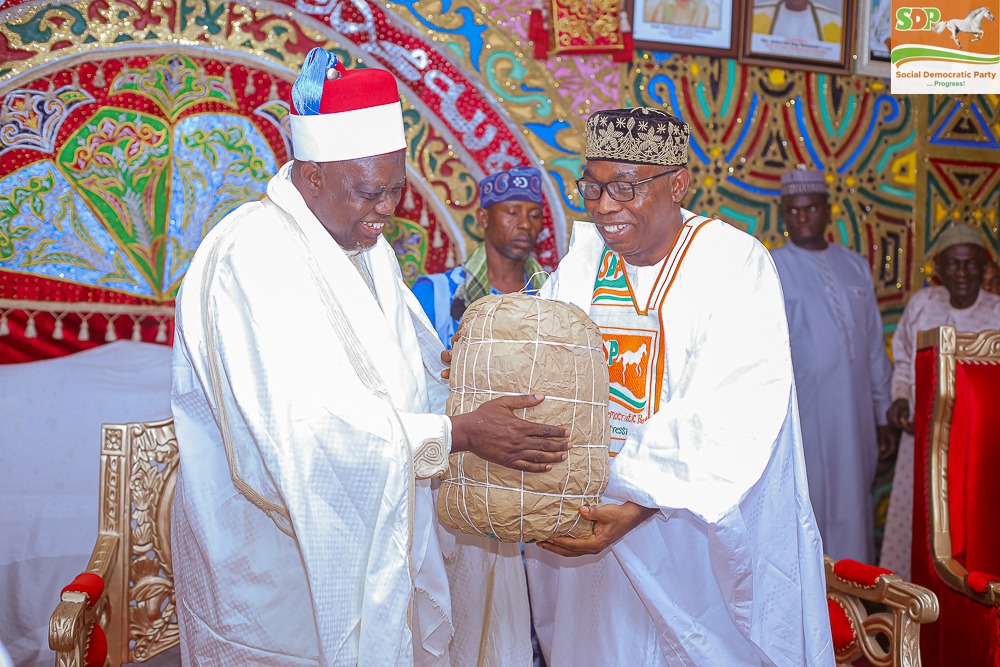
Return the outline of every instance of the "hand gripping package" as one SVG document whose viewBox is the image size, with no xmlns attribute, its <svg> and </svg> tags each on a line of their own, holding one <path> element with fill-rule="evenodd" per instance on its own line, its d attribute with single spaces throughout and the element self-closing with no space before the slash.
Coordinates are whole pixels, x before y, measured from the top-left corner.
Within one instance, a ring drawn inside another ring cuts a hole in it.
<svg viewBox="0 0 1000 667">
<path fill-rule="evenodd" d="M 451 391 L 447 406 L 448 415 L 469 413 L 490 399 L 521 394 L 541 394 L 547 398 L 539 405 L 516 413 L 526 420 L 568 428 L 572 445 L 567 459 L 545 473 L 521 472 L 486 461 L 469 452 L 452 453 L 438 493 L 438 514 L 443 523 L 464 532 L 492 537 L 506 542 L 539 541 L 558 536 L 586 537 L 593 533 L 592 523 L 581 518 L 579 507 L 599 504 L 609 476 L 608 371 L 601 332 L 581 309 L 565 303 L 517 293 L 487 296 L 473 303 L 463 317 L 454 347 L 450 373 Z"/>
</svg>

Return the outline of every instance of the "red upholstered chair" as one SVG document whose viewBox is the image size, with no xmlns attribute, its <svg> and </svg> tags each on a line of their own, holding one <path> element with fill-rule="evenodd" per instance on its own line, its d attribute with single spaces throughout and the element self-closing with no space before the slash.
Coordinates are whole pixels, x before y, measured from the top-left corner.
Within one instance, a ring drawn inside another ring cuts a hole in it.
<svg viewBox="0 0 1000 667">
<path fill-rule="evenodd" d="M 60 601 L 50 618 L 49 643 L 58 667 L 117 667 L 123 663 L 145 662 L 179 644 L 170 544 L 170 520 L 179 456 L 172 418 L 152 423 L 103 424 L 101 455 L 99 524 L 97 540 L 87 570 L 62 590 Z"/>
<path fill-rule="evenodd" d="M 946 326 L 919 334 L 916 373 L 914 503 L 912 581 L 933 590 L 940 600 L 940 621 L 925 632 L 921 648 L 925 666 L 1000 666 L 1000 481 L 997 474 L 1000 469 L 1000 330 L 964 335 Z"/>
<path fill-rule="evenodd" d="M 890 571 L 848 559 L 836 561 L 825 555 L 827 594 L 835 654 L 838 665 L 852 665 L 861 658 L 874 667 L 919 667 L 920 624 L 933 622 L 938 616 L 937 598 L 927 589 L 905 581 Z M 877 603 L 884 606 L 885 610 L 869 613 L 861 600 Z"/>
</svg>

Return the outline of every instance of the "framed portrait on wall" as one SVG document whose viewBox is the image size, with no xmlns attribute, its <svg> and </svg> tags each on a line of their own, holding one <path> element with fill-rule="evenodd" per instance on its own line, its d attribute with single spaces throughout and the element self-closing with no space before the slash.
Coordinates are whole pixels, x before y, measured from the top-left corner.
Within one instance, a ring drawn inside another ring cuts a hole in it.
<svg viewBox="0 0 1000 667">
<path fill-rule="evenodd" d="M 892 26 L 891 0 L 856 0 L 859 4 L 858 11 L 856 59 L 855 71 L 859 74 L 889 78 L 890 74 L 890 51 L 889 42 Z"/>
<path fill-rule="evenodd" d="M 741 59 L 744 63 L 798 69 L 808 69 L 837 73 L 848 73 L 853 67 L 853 32 L 855 23 L 854 0 L 747 0 L 744 13 Z"/>
<path fill-rule="evenodd" d="M 628 0 L 627 7 L 632 26 L 632 32 L 635 48 L 676 53 L 696 54 L 735 58 L 738 52 L 739 33 L 737 29 L 742 4 L 741 0 Z"/>
</svg>

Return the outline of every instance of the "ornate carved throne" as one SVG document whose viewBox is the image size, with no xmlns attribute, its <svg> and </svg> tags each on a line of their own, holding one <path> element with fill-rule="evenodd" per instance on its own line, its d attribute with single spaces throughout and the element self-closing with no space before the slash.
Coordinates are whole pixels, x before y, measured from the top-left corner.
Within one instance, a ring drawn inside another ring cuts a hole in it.
<svg viewBox="0 0 1000 667">
<path fill-rule="evenodd" d="M 116 667 L 123 663 L 142 662 L 178 644 L 179 636 L 175 605 L 170 538 L 170 519 L 179 457 L 172 418 L 157 422 L 104 425 L 102 433 L 98 539 L 85 572 L 64 589 L 50 621 L 49 645 L 57 654 L 57 666 Z"/>
<path fill-rule="evenodd" d="M 912 580 L 934 591 L 940 600 L 942 620 L 927 631 L 921 649 L 925 665 L 1000 665 L 1000 575 L 1000 540 L 997 529 L 1000 512 L 1000 486 L 995 477 L 1000 465 L 1000 330 L 972 334 L 957 333 L 953 327 L 945 326 L 919 334 L 916 364 L 915 450 Z"/>
</svg>

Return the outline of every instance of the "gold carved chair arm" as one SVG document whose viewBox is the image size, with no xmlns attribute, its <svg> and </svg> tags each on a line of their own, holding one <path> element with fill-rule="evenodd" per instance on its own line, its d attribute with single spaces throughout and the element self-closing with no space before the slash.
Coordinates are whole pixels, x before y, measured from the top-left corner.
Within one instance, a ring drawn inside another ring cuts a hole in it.
<svg viewBox="0 0 1000 667">
<path fill-rule="evenodd" d="M 103 627 L 107 624 L 108 604 L 108 593 L 102 582 L 96 601 L 91 599 L 92 594 L 84 593 L 84 587 L 68 586 L 78 590 L 63 590 L 61 598 L 50 618 L 49 635 L 49 648 L 56 652 L 56 663 L 58 667 L 82 667 L 89 664 L 103 665 L 108 651 Z M 86 572 L 96 575 L 104 582 L 110 581 L 120 537 L 110 533 L 100 533 L 89 563 Z"/>
<path fill-rule="evenodd" d="M 920 666 L 919 641 L 920 624 L 936 621 L 939 613 L 938 599 L 926 588 L 905 581 L 890 571 L 846 559 L 837 562 L 827 556 L 825 560 L 827 591 L 830 608 L 837 662 L 841 664 L 849 664 L 862 655 L 875 667 Z M 888 608 L 884 611 L 869 613 L 861 600 L 882 604 Z M 879 641 L 879 634 L 889 643 L 887 651 Z"/>
<path fill-rule="evenodd" d="M 970 596 L 992 606 L 1000 606 L 1000 578 L 993 575 L 987 575 L 983 573 L 970 573 L 966 578 L 966 586 L 969 591 Z"/>
<path fill-rule="evenodd" d="M 990 574 L 975 572 L 970 573 L 960 562 L 950 556 L 942 554 L 942 550 L 935 550 L 934 565 L 936 572 L 946 585 L 977 601 L 987 605 L 1000 606 L 1000 576 L 994 576 Z"/>
</svg>

